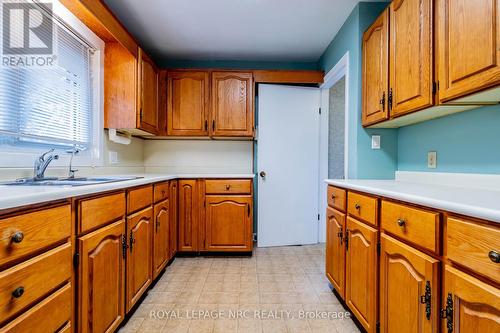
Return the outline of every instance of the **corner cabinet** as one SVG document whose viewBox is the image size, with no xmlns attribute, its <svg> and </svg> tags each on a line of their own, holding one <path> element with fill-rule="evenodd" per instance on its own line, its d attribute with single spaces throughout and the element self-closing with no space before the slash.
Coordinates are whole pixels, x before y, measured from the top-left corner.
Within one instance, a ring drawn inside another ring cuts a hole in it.
<svg viewBox="0 0 500 333">
<path fill-rule="evenodd" d="M 488 87 L 494 87 L 500 83 L 500 0 L 438 0 L 436 4 L 437 10 L 437 50 L 439 89 L 439 102 L 446 102 L 454 98 L 460 97 Z"/>
<path fill-rule="evenodd" d="M 388 10 L 385 10 L 367 31 L 364 33 L 362 43 L 362 66 L 363 70 L 362 87 L 362 121 L 363 125 L 368 125 L 385 120 L 389 118 L 388 107 L 388 65 L 389 25 L 389 15 Z"/>
<path fill-rule="evenodd" d="M 253 223 L 252 204 L 252 196 L 247 196 L 225 195 L 226 196 L 211 195 L 206 197 L 205 202 L 205 250 L 210 251 L 252 251 L 252 227 Z"/>
<path fill-rule="evenodd" d="M 123 320 L 125 315 L 125 258 L 124 245 L 126 231 L 125 220 L 121 220 L 79 238 L 78 243 L 78 250 L 81 260 L 79 268 L 78 293 L 78 319 L 79 327 L 78 332 L 87 333 L 113 333 Z"/>
<path fill-rule="evenodd" d="M 210 88 L 209 73 L 205 71 L 167 71 L 167 136 L 209 136 L 208 125 Z"/>
<path fill-rule="evenodd" d="M 149 133 L 158 134 L 159 128 L 159 108 L 158 104 L 159 90 L 159 70 L 149 56 L 140 49 L 139 48 L 138 67 L 139 86 L 138 90 L 139 98 L 138 102 L 139 106 L 139 110 L 137 123 L 139 128 Z"/>
<path fill-rule="evenodd" d="M 193 179 L 178 180 L 179 193 L 178 230 L 178 251 L 194 252 L 199 251 L 198 242 L 199 215 L 198 198 L 199 193 L 198 188 L 198 181 Z"/>
</svg>

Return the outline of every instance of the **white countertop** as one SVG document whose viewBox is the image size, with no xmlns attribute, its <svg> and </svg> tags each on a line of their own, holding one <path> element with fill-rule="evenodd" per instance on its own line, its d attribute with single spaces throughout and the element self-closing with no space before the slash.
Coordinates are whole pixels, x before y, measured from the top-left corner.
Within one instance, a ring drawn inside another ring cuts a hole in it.
<svg viewBox="0 0 500 333">
<path fill-rule="evenodd" d="M 131 180 L 80 186 L 40 186 L 0 185 L 0 209 L 12 208 L 75 197 L 122 189 L 163 181 L 174 179 L 205 178 L 254 178 L 255 174 L 137 174 L 124 176 L 137 176 L 142 178 Z"/>
<path fill-rule="evenodd" d="M 477 218 L 500 223 L 500 190 L 492 189 L 483 189 L 413 182 L 397 180 L 338 180 L 328 179 L 325 183 L 345 188 L 420 205 Z"/>
</svg>

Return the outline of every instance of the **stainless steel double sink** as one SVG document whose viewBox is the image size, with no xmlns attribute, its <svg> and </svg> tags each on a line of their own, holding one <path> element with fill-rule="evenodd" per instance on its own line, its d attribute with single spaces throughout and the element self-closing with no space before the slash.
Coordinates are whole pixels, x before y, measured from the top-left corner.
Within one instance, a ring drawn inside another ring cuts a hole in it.
<svg viewBox="0 0 500 333">
<path fill-rule="evenodd" d="M 45 179 L 26 178 L 18 179 L 14 181 L 9 181 L 0 183 L 0 185 L 19 186 L 76 186 L 93 185 L 107 183 L 139 179 L 144 177 L 130 176 L 118 176 L 116 177 L 86 177 L 64 178 L 43 178 Z"/>
</svg>

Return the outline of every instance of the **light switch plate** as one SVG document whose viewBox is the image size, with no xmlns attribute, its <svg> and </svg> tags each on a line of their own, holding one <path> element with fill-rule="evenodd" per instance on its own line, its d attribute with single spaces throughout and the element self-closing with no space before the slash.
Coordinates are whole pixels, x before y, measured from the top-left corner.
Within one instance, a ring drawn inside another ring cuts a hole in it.
<svg viewBox="0 0 500 333">
<path fill-rule="evenodd" d="M 435 151 L 429 151 L 428 154 L 428 162 L 427 164 L 428 168 L 432 168 L 433 169 L 437 167 L 437 152 Z"/>
<path fill-rule="evenodd" d="M 371 138 L 372 139 L 371 144 L 371 148 L 374 149 L 380 149 L 381 147 L 381 136 L 379 135 L 372 135 Z"/>
</svg>

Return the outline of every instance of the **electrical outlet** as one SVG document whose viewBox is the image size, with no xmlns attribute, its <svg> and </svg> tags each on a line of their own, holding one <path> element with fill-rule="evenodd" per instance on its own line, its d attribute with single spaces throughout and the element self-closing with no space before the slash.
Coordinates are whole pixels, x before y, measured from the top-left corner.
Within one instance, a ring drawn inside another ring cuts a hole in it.
<svg viewBox="0 0 500 333">
<path fill-rule="evenodd" d="M 115 151 L 109 151 L 109 162 L 110 164 L 114 164 L 118 163 L 118 153 Z"/>
<path fill-rule="evenodd" d="M 374 149 L 380 149 L 381 147 L 381 136 L 379 135 L 372 135 L 371 138 L 372 139 L 371 144 L 371 148 Z"/>
<path fill-rule="evenodd" d="M 428 154 L 428 162 L 427 164 L 428 168 L 433 168 L 433 169 L 437 167 L 437 152 L 433 151 L 429 151 Z"/>
</svg>

